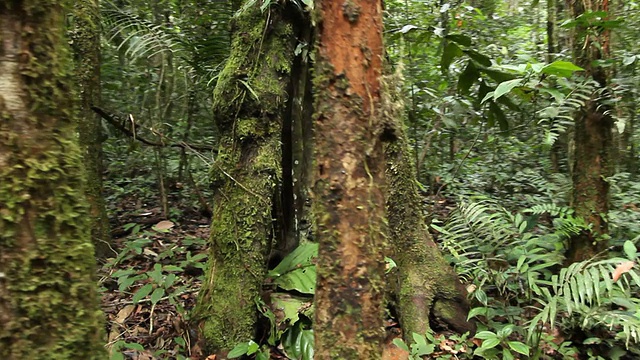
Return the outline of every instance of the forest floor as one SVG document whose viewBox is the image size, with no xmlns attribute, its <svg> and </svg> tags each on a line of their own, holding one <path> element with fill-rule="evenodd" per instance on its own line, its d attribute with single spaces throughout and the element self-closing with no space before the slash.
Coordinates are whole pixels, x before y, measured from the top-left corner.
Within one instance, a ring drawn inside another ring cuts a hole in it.
<svg viewBox="0 0 640 360">
<path fill-rule="evenodd" d="M 188 314 L 195 304 L 198 292 L 204 274 L 210 219 L 193 210 L 176 211 L 170 218 L 174 221 L 166 220 L 160 207 L 130 198 L 124 198 L 111 205 L 111 220 L 114 255 L 99 266 L 98 275 L 102 292 L 102 308 L 107 317 L 108 348 L 111 352 L 111 359 L 134 359 L 139 360 L 192 357 L 199 357 L 198 351 L 188 325 Z M 172 204 L 172 208 L 187 208 L 177 201 Z"/>
<path fill-rule="evenodd" d="M 130 196 L 120 196 L 110 201 L 110 219 L 113 239 L 113 255 L 99 265 L 98 272 L 99 283 L 102 293 L 102 308 L 107 317 L 108 349 L 112 360 L 128 359 L 139 360 L 164 359 L 192 359 L 215 360 L 213 356 L 207 357 L 197 345 L 196 335 L 189 323 L 188 312 L 194 307 L 203 277 L 206 261 L 210 219 L 174 197 L 170 202 L 171 214 L 168 221 L 156 201 L 145 202 L 138 197 Z M 454 208 L 454 202 L 441 198 L 425 198 L 425 206 L 430 207 L 430 214 L 442 219 Z M 386 342 L 385 359 L 403 358 L 390 342 L 400 335 L 396 325 L 391 318 L 387 323 L 388 334 Z M 277 349 L 273 349 L 271 359 L 286 359 Z"/>
</svg>

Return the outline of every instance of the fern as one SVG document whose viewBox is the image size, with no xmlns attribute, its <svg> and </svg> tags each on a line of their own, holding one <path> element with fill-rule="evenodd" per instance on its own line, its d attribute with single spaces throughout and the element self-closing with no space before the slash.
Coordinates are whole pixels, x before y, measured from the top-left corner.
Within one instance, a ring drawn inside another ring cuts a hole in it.
<svg viewBox="0 0 640 360">
<path fill-rule="evenodd" d="M 111 2 L 106 1 L 102 3 L 101 13 L 103 21 L 103 25 L 108 35 L 108 40 L 113 41 L 119 37 L 118 49 L 126 48 L 125 55 L 132 59 L 137 59 L 143 57 L 150 58 L 157 54 L 164 52 L 175 52 L 179 47 L 177 39 L 175 35 L 164 27 L 147 20 L 127 10 L 121 9 Z"/>
<path fill-rule="evenodd" d="M 569 315 L 578 315 L 581 320 L 580 327 L 584 329 L 589 329 L 599 326 L 606 326 L 611 330 L 618 331 L 618 336 L 622 336 L 628 346 L 629 341 L 640 342 L 640 319 L 637 315 L 640 311 L 640 305 L 637 300 L 631 296 L 631 289 L 640 287 L 640 276 L 636 270 L 632 269 L 628 272 L 628 276 L 623 277 L 617 282 L 612 281 L 612 274 L 615 270 L 615 266 L 626 260 L 619 258 L 597 261 L 590 260 L 572 264 L 568 267 L 561 269 L 559 274 L 552 277 L 552 287 L 541 289 L 535 294 L 541 297 L 535 300 L 542 306 L 536 308 L 540 312 L 529 322 L 528 333 L 529 338 L 533 337 L 545 323 L 553 328 L 556 324 L 558 315 L 565 312 Z"/>
<path fill-rule="evenodd" d="M 598 84 L 595 81 L 591 80 L 580 84 L 576 84 L 571 91 L 566 97 L 556 96 L 556 103 L 549 106 L 543 109 L 538 112 L 539 122 L 537 123 L 545 128 L 545 137 L 547 145 L 553 145 L 560 135 L 565 132 L 574 124 L 573 113 L 580 108 L 585 106 L 587 102 L 591 99 L 598 88 Z"/>
</svg>

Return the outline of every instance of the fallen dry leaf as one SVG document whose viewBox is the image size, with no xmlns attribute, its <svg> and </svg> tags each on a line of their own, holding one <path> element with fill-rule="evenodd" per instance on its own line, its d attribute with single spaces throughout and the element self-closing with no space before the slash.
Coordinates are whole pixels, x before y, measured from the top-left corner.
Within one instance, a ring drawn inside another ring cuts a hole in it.
<svg viewBox="0 0 640 360">
<path fill-rule="evenodd" d="M 165 220 L 158 222 L 154 227 L 155 229 L 160 230 L 168 230 L 174 227 L 175 225 L 172 221 L 166 220 Z"/>
<path fill-rule="evenodd" d="M 620 263 L 613 272 L 612 277 L 613 281 L 616 282 L 624 273 L 628 272 L 634 267 L 635 263 L 636 262 L 630 261 L 625 261 L 627 262 Z"/>
</svg>

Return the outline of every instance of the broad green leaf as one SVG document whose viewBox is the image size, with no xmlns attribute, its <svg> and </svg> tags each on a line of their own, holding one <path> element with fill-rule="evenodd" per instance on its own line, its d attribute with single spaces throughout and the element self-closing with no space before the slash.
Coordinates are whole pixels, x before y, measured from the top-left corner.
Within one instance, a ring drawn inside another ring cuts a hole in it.
<svg viewBox="0 0 640 360">
<path fill-rule="evenodd" d="M 157 304 L 163 296 L 164 296 L 165 292 L 164 288 L 156 288 L 153 292 L 151 296 L 151 300 L 152 304 Z"/>
<path fill-rule="evenodd" d="M 414 332 L 413 334 L 412 332 L 412 337 L 414 342 L 419 345 L 421 344 L 426 345 L 426 338 L 422 335 Z"/>
<path fill-rule="evenodd" d="M 502 110 L 495 102 L 491 102 L 489 107 L 490 113 L 489 112 L 490 118 L 492 114 L 494 116 L 493 117 L 498 123 L 500 130 L 504 131 L 508 131 L 509 129 L 509 124 L 507 120 L 506 116 Z"/>
<path fill-rule="evenodd" d="M 396 338 L 393 340 L 393 344 L 397 347 L 408 352 L 409 350 L 409 349 L 405 342 L 400 338 Z"/>
<path fill-rule="evenodd" d="M 491 59 L 487 56 L 482 54 L 477 51 L 469 49 L 465 49 L 464 52 L 468 56 L 479 64 L 485 67 L 490 67 L 492 64 Z"/>
<path fill-rule="evenodd" d="M 485 340 L 483 342 L 480 348 L 483 349 L 488 349 L 493 348 L 500 344 L 500 339 L 496 337 L 492 337 Z"/>
<path fill-rule="evenodd" d="M 477 68 L 473 62 L 469 61 L 467 65 L 459 77 L 457 87 L 459 92 L 464 95 L 468 95 L 470 92 L 470 88 L 479 78 L 480 74 Z"/>
<path fill-rule="evenodd" d="M 564 61 L 554 61 L 554 62 L 545 66 L 542 70 L 542 72 L 547 74 L 568 77 L 572 76 L 573 72 L 579 71 L 583 71 L 584 69 L 570 62 Z"/>
<path fill-rule="evenodd" d="M 475 338 L 484 340 L 492 338 L 496 338 L 497 336 L 494 332 L 490 331 L 483 331 L 479 332 L 474 336 Z"/>
<path fill-rule="evenodd" d="M 247 354 L 247 352 L 249 345 L 248 343 L 241 343 L 237 345 L 227 354 L 228 359 L 229 358 L 237 358 Z"/>
<path fill-rule="evenodd" d="M 452 42 L 448 42 L 444 48 L 441 60 L 441 69 L 443 73 L 447 73 L 450 66 L 454 59 L 461 56 L 463 54 L 461 49 L 456 43 Z"/>
<path fill-rule="evenodd" d="M 308 267 L 313 266 L 312 259 L 317 256 L 318 247 L 318 243 L 302 243 L 293 251 L 282 260 L 273 270 L 269 271 L 267 276 L 271 278 L 276 278 L 286 273 L 302 267 Z"/>
<path fill-rule="evenodd" d="M 467 47 L 472 45 L 472 41 L 470 37 L 465 35 L 459 34 L 450 34 L 445 37 L 445 38 L 452 41 L 457 43 L 458 44 L 463 46 L 467 46 Z"/>
<path fill-rule="evenodd" d="M 468 314 L 467 320 L 468 320 L 478 315 L 481 315 L 486 316 L 487 312 L 487 309 L 484 307 L 477 307 L 472 309 L 471 309 Z"/>
<path fill-rule="evenodd" d="M 305 294 L 315 294 L 316 274 L 316 266 L 308 266 L 302 268 L 296 269 L 285 274 L 273 280 L 273 282 L 284 290 L 295 290 Z"/>
<path fill-rule="evenodd" d="M 635 260 L 637 256 L 637 249 L 635 244 L 631 241 L 627 240 L 624 244 L 623 247 L 626 257 L 631 260 Z"/>
<path fill-rule="evenodd" d="M 486 74 L 490 78 L 495 81 L 499 83 L 506 81 L 511 80 L 516 78 L 516 75 L 515 75 L 505 72 L 493 69 L 481 69 L 480 71 Z"/>
<path fill-rule="evenodd" d="M 314 350 L 313 346 L 314 344 L 314 339 L 313 330 L 304 329 L 302 324 L 299 322 L 284 333 L 281 343 L 285 353 L 289 359 L 309 360 L 313 360 Z"/>
<path fill-rule="evenodd" d="M 520 354 L 529 356 L 530 350 L 529 346 L 521 342 L 515 341 L 508 341 L 507 343 L 509 347 L 510 348 L 514 351 Z"/>
<path fill-rule="evenodd" d="M 508 93 L 514 88 L 521 85 L 524 79 L 518 78 L 516 79 L 510 80 L 503 82 L 500 83 L 496 88 L 493 96 L 494 100 L 496 100 L 502 96 Z"/>
<path fill-rule="evenodd" d="M 124 346 L 125 347 L 129 349 L 140 351 L 144 351 L 144 346 L 138 343 L 125 343 Z"/>
<path fill-rule="evenodd" d="M 414 347 L 417 356 L 422 356 L 429 355 L 433 353 L 435 349 L 435 345 L 433 344 L 428 344 L 424 343 L 426 344 L 415 344 L 415 349 Z"/>
<path fill-rule="evenodd" d="M 272 307 L 276 313 L 277 320 L 279 325 L 282 323 L 295 324 L 299 319 L 299 311 L 305 307 L 310 303 L 311 299 L 305 299 L 297 298 L 291 295 L 283 293 L 272 293 L 271 295 Z"/>
<path fill-rule="evenodd" d="M 137 291 L 134 295 L 132 299 L 132 301 L 134 304 L 138 302 L 150 294 L 153 289 L 153 285 L 149 283 L 147 284 L 146 284 Z"/>
</svg>

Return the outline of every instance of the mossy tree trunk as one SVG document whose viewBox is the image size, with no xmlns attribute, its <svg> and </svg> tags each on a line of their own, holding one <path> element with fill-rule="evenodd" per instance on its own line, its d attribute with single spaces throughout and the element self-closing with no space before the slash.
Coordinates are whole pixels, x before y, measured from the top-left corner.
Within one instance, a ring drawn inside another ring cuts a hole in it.
<svg viewBox="0 0 640 360">
<path fill-rule="evenodd" d="M 88 209 L 84 196 L 84 171 L 81 153 L 77 144 L 71 84 L 73 73 L 70 52 L 65 34 L 65 19 L 68 2 L 56 0 L 16 0 L 0 2 L 0 325 L 0 359 L 104 359 L 106 355 L 103 346 L 103 317 L 99 308 L 97 291 L 94 277 L 95 263 L 89 230 Z"/>
<path fill-rule="evenodd" d="M 383 46 L 382 39 L 382 5 L 380 1 L 349 1 L 344 3 L 331 0 L 320 0 L 315 2 L 318 12 L 318 49 L 316 58 L 314 83 L 315 105 L 315 160 L 314 213 L 316 217 L 319 248 L 317 267 L 317 285 L 315 297 L 315 359 L 381 359 L 383 338 L 384 254 L 384 155 L 382 151 L 380 101 L 380 79 L 382 71 Z"/>
<path fill-rule="evenodd" d="M 386 173 L 388 182 L 387 213 L 389 228 L 390 245 L 393 251 L 392 257 L 398 266 L 396 271 L 397 281 L 392 283 L 392 296 L 405 339 L 412 342 L 412 333 L 424 334 L 429 328 L 429 319 L 460 333 L 475 332 L 475 324 L 466 320 L 469 309 L 469 303 L 466 298 L 467 292 L 460 282 L 456 274 L 443 257 L 428 231 L 424 219 L 421 201 L 415 182 L 416 176 L 409 147 L 401 125 L 396 127 L 396 137 L 385 148 L 387 162 Z"/>
<path fill-rule="evenodd" d="M 100 106 L 100 31 L 99 0 L 79 0 L 74 2 L 73 14 L 74 25 L 70 32 L 76 67 L 76 76 L 79 86 L 81 103 L 78 126 L 79 140 L 85 163 L 87 183 L 85 193 L 90 205 L 90 211 L 91 233 L 97 258 L 103 258 L 109 255 L 114 255 L 110 247 L 111 243 L 109 221 L 106 211 L 102 188 L 102 128 L 96 114 L 91 109 L 91 105 Z"/>
<path fill-rule="evenodd" d="M 280 196 L 282 177 L 282 151 L 281 138 L 284 119 L 289 99 L 287 92 L 291 79 L 291 70 L 297 41 L 296 25 L 283 14 L 297 14 L 292 8 L 276 6 L 270 7 L 263 14 L 258 3 L 238 12 L 232 20 L 232 35 L 231 54 L 224 69 L 220 74 L 214 93 L 214 113 L 220 136 L 220 147 L 212 172 L 212 183 L 215 190 L 214 206 L 211 230 L 209 266 L 194 315 L 197 320 L 206 347 L 222 356 L 237 344 L 254 338 L 256 334 L 257 312 L 255 300 L 259 295 L 266 274 L 268 258 L 277 236 L 277 200 Z"/>
<path fill-rule="evenodd" d="M 606 96 L 606 91 L 602 94 L 593 96 L 575 117 L 575 147 L 573 173 L 573 191 L 572 204 L 577 215 L 583 217 L 592 226 L 591 231 L 572 237 L 566 257 L 568 263 L 589 259 L 606 248 L 607 242 L 602 236 L 607 234 L 608 230 L 607 220 L 609 188 L 606 178 L 611 176 L 614 168 L 613 145 L 613 133 L 614 121 L 610 114 L 611 107 L 597 98 Z M 592 77 L 602 89 L 608 85 L 608 75 L 605 69 L 597 64 L 596 61 L 609 59 L 610 30 L 601 29 L 597 22 L 593 24 L 581 24 L 575 28 L 573 43 L 574 55 L 576 64 L 586 69 L 587 75 Z M 587 12 L 603 11 L 608 12 L 608 0 L 599 0 L 588 2 L 568 0 L 567 5 L 574 19 Z"/>
</svg>

